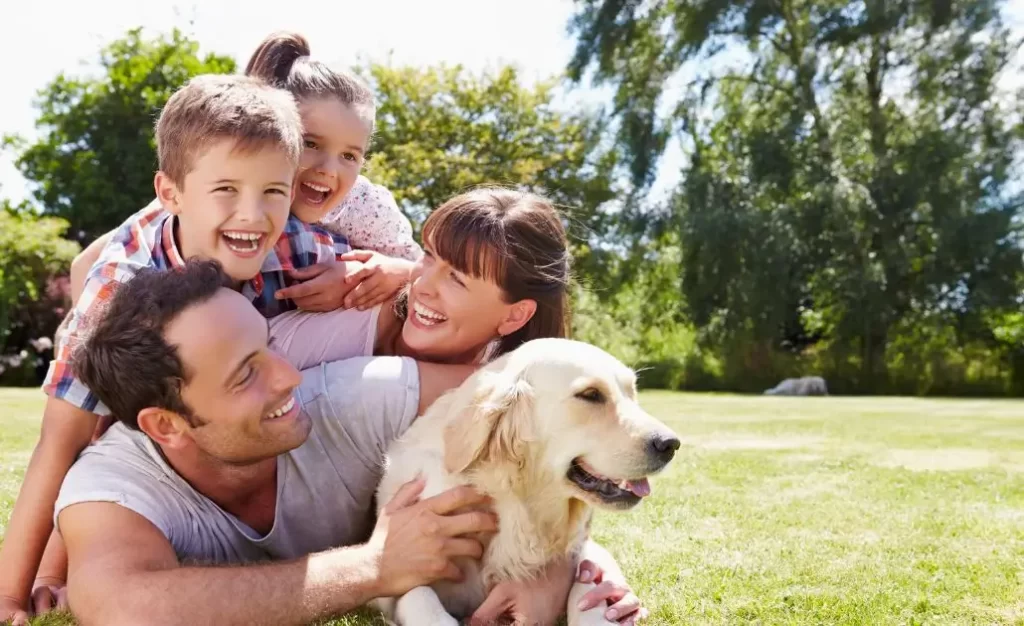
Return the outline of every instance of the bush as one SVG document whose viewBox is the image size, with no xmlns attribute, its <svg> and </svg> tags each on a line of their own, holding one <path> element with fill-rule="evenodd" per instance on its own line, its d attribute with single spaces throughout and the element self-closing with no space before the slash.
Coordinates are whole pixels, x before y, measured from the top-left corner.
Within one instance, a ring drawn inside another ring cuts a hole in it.
<svg viewBox="0 0 1024 626">
<path fill-rule="evenodd" d="M 39 216 L 26 209 L 14 209 L 5 205 L 0 210 L 0 384 L 32 385 L 39 383 L 39 376 L 52 353 L 52 338 L 70 303 L 68 281 L 64 275 L 80 246 L 62 238 L 68 225 L 63 219 Z"/>
</svg>

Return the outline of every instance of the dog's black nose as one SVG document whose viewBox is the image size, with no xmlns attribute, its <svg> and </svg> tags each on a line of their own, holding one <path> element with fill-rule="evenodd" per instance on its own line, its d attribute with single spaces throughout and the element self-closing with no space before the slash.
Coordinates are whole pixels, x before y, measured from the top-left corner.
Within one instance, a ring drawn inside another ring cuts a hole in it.
<svg viewBox="0 0 1024 626">
<path fill-rule="evenodd" d="M 648 440 L 648 450 L 650 454 L 665 463 L 671 461 L 674 456 L 676 450 L 678 450 L 681 444 L 680 440 L 676 437 L 672 436 L 655 435 Z"/>
</svg>

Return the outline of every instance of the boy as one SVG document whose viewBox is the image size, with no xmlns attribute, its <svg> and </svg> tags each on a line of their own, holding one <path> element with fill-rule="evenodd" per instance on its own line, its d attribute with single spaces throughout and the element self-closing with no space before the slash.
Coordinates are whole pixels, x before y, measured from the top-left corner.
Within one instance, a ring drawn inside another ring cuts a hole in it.
<svg viewBox="0 0 1024 626">
<path fill-rule="evenodd" d="M 350 249 L 344 240 L 289 216 L 302 140 L 302 127 L 295 101 L 288 93 L 247 77 L 219 75 L 196 77 L 169 99 L 156 126 L 159 166 L 154 182 L 157 201 L 131 217 L 118 229 L 90 271 L 83 292 L 62 333 L 43 388 L 47 395 L 40 439 L 34 451 L 0 553 L 0 622 L 11 619 L 20 624 L 28 620 L 25 610 L 34 575 L 52 528 L 53 506 L 63 478 L 80 451 L 89 443 L 99 417 L 110 412 L 72 373 L 71 355 L 117 286 L 145 267 L 167 270 L 183 267 L 185 258 L 200 257 L 218 260 L 235 286 L 266 318 L 295 307 L 290 301 L 275 299 L 275 292 L 291 283 L 288 272 L 319 263 L 333 263 Z"/>
</svg>

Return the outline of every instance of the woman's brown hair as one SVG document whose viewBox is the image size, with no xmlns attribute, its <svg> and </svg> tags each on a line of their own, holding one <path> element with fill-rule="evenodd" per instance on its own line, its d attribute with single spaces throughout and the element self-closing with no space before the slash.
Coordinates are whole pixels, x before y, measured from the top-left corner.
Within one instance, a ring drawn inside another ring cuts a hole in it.
<svg viewBox="0 0 1024 626">
<path fill-rule="evenodd" d="M 540 338 L 563 338 L 569 335 L 569 298 L 570 256 L 565 232 L 557 210 L 542 196 L 503 188 L 480 188 L 451 198 L 429 215 L 423 226 L 422 239 L 434 254 L 462 273 L 494 282 L 502 289 L 508 303 L 531 299 L 537 303 L 536 313 L 521 329 L 501 338 L 490 356 L 496 357 L 511 351 L 529 340 Z"/>
<path fill-rule="evenodd" d="M 370 128 L 372 132 L 376 110 L 374 95 L 365 82 L 355 75 L 345 71 L 332 69 L 322 62 L 311 60 L 309 43 L 303 36 L 296 33 L 279 32 L 270 35 L 261 43 L 249 60 L 245 70 L 246 75 L 257 77 L 275 86 L 290 91 L 296 99 L 332 97 L 351 107 Z"/>
</svg>

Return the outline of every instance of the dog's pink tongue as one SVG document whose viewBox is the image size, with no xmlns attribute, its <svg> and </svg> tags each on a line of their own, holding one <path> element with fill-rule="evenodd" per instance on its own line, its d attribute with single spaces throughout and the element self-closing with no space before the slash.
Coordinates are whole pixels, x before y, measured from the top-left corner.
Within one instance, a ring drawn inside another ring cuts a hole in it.
<svg viewBox="0 0 1024 626">
<path fill-rule="evenodd" d="M 639 497 L 643 497 L 647 496 L 651 493 L 651 489 L 648 480 L 645 478 L 638 481 L 627 481 L 627 486 L 630 491 Z"/>
</svg>

